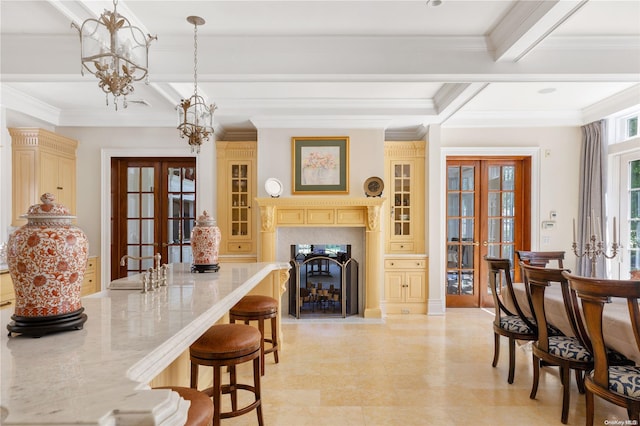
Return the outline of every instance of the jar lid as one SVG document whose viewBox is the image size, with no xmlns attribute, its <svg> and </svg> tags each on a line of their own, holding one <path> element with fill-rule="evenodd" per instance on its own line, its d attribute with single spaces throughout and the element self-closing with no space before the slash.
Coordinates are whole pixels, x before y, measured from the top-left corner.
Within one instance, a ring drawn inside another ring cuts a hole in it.
<svg viewBox="0 0 640 426">
<path fill-rule="evenodd" d="M 29 207 L 27 214 L 21 216 L 24 217 L 29 218 L 76 218 L 71 213 L 69 209 L 63 205 L 55 202 L 55 196 L 50 193 L 44 193 L 40 198 L 43 204 L 35 204 Z"/>
<path fill-rule="evenodd" d="M 208 211 L 204 210 L 202 215 L 196 220 L 196 225 L 201 226 L 214 226 L 216 225 L 216 221 L 213 217 L 209 216 Z"/>
</svg>

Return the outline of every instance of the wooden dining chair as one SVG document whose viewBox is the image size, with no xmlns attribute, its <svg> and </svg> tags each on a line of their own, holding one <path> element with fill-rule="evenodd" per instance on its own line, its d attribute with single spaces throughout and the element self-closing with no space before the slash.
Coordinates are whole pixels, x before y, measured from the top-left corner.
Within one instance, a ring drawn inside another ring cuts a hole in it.
<svg viewBox="0 0 640 426">
<path fill-rule="evenodd" d="M 530 398 L 535 400 L 539 382 L 541 364 L 548 366 L 558 366 L 560 370 L 560 376 L 563 389 L 563 398 L 561 419 L 562 423 L 567 424 L 570 401 L 570 370 L 575 370 L 576 381 L 580 393 L 585 393 L 583 373 L 592 369 L 594 364 L 594 358 L 592 354 L 592 344 L 582 319 L 576 294 L 569 285 L 567 278 L 563 274 L 568 270 L 533 266 L 521 262 L 520 265 L 524 274 L 525 281 L 530 288 L 535 320 L 538 327 L 538 340 L 532 344 L 533 380 Z M 562 293 L 563 307 L 566 318 L 571 328 L 572 336 L 559 334 L 553 335 L 549 333 L 549 323 L 547 319 L 547 306 L 545 302 L 545 293 L 547 288 L 552 285 L 559 285 Z M 610 349 L 606 351 L 610 362 L 618 365 L 625 364 L 633 364 L 630 360 Z"/>
<path fill-rule="evenodd" d="M 640 311 L 638 303 L 640 298 L 640 281 L 634 280 L 615 280 L 599 279 L 576 276 L 566 272 L 562 275 L 568 280 L 572 289 L 576 291 L 582 303 L 582 311 L 585 318 L 586 328 L 591 338 L 594 366 L 593 370 L 585 376 L 586 400 L 586 426 L 592 426 L 594 419 L 594 395 L 619 406 L 626 408 L 632 424 L 640 424 L 640 367 L 628 365 L 612 365 L 604 339 L 603 324 L 603 311 L 605 303 L 610 303 L 612 297 L 626 299 L 629 311 L 629 317 L 638 350 L 640 352 Z"/>
<path fill-rule="evenodd" d="M 532 341 L 537 340 L 537 331 L 533 319 L 524 314 L 515 296 L 511 275 L 511 263 L 509 259 L 485 257 L 484 258 L 487 264 L 489 273 L 489 286 L 494 302 L 495 315 L 493 324 L 494 338 L 494 354 L 492 366 L 496 367 L 499 359 L 500 347 L 500 336 L 507 337 L 509 342 L 509 362 L 508 383 L 512 384 L 514 380 L 515 360 L 515 340 Z M 509 305 L 513 305 L 513 311 L 509 309 Z M 511 304 L 507 303 L 510 298 Z"/>
<path fill-rule="evenodd" d="M 561 269 L 564 268 L 563 263 L 565 252 L 563 251 L 527 251 L 517 250 L 516 253 L 520 262 L 534 266 L 545 267 L 549 266 L 548 263 L 555 260 L 557 268 Z"/>
<path fill-rule="evenodd" d="M 518 265 L 519 266 L 521 262 L 530 265 L 540 267 L 555 267 L 559 269 L 564 269 L 563 263 L 565 252 L 563 251 L 530 251 L 516 250 L 516 254 L 519 260 Z M 520 268 L 520 276 L 525 283 L 525 290 L 530 311 L 533 313 L 533 307 L 531 301 L 530 287 L 526 282 L 522 268 Z M 550 265 L 548 264 L 551 262 L 555 262 Z"/>
</svg>

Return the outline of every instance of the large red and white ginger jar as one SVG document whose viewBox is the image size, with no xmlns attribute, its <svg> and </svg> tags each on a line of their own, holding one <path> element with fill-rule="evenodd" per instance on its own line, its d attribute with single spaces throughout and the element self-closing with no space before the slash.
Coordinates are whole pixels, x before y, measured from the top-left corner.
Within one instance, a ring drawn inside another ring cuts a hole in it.
<svg viewBox="0 0 640 426">
<path fill-rule="evenodd" d="M 70 222 L 75 218 L 65 206 L 55 203 L 54 194 L 46 193 L 41 196 L 42 203 L 31 206 L 25 216 L 29 222 L 14 232 L 8 239 L 7 261 L 16 296 L 14 320 L 19 324 L 14 331 L 21 332 L 35 328 L 46 329 L 53 324 L 58 326 L 49 331 L 59 331 L 64 328 L 65 323 L 74 324 L 72 328 L 80 328 L 87 316 L 83 314 L 81 323 L 79 318 L 83 310 L 80 294 L 88 257 L 88 240 L 83 231 Z"/>
<path fill-rule="evenodd" d="M 197 219 L 194 227 L 191 232 L 191 243 L 193 260 L 192 271 L 202 272 L 209 271 L 216 271 L 219 269 L 218 262 L 219 250 L 221 235 L 219 228 L 216 225 L 215 219 L 210 216 L 206 209 L 201 216 Z"/>
</svg>

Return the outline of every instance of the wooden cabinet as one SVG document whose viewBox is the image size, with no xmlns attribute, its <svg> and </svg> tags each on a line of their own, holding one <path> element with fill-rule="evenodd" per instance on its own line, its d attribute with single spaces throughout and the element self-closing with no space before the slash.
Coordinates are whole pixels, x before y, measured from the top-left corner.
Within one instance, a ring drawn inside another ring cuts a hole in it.
<svg viewBox="0 0 640 426">
<path fill-rule="evenodd" d="M 90 256 L 88 259 L 87 266 L 85 272 L 81 290 L 81 297 L 89 295 L 93 293 L 101 291 L 101 289 L 99 277 L 100 277 L 99 270 L 100 265 L 99 261 L 99 257 L 95 256 Z"/>
<path fill-rule="evenodd" d="M 388 201 L 385 205 L 384 216 L 387 221 L 385 225 L 385 253 L 384 306 L 387 314 L 408 313 L 427 313 L 427 258 L 425 254 L 425 155 L 426 143 L 422 141 L 387 142 L 385 144 L 385 189 L 388 189 Z"/>
<path fill-rule="evenodd" d="M 242 261 L 242 258 L 255 260 L 257 248 L 256 240 L 256 215 L 257 209 L 254 205 L 256 194 L 256 175 L 257 145 L 256 141 L 242 142 L 218 141 L 216 146 L 217 154 L 217 223 L 221 233 L 220 254 L 224 262 L 224 256 L 233 257 L 233 261 Z"/>
<path fill-rule="evenodd" d="M 385 182 L 388 189 L 388 202 L 385 208 L 385 215 L 388 219 L 385 238 L 385 253 L 410 254 L 419 254 L 424 253 L 425 247 L 424 229 L 425 217 L 424 211 L 426 186 L 425 181 L 425 141 L 415 141 L 413 142 L 385 142 Z"/>
<path fill-rule="evenodd" d="M 391 258 L 385 259 L 384 300 L 385 310 L 387 314 L 409 313 L 416 313 L 423 314 L 427 312 L 427 258 L 424 256 L 411 256 L 413 257 Z"/>
<path fill-rule="evenodd" d="M 8 271 L 0 273 L 0 308 L 6 308 L 14 306 L 15 299 L 15 295 L 11 277 L 9 272 Z"/>
<path fill-rule="evenodd" d="M 12 141 L 12 226 L 23 226 L 27 220 L 19 216 L 25 214 L 30 206 L 40 202 L 40 196 L 46 192 L 54 194 L 56 202 L 68 207 L 73 215 L 76 211 L 76 157 L 77 141 L 73 140 L 43 129 L 33 128 L 8 128 Z"/>
</svg>

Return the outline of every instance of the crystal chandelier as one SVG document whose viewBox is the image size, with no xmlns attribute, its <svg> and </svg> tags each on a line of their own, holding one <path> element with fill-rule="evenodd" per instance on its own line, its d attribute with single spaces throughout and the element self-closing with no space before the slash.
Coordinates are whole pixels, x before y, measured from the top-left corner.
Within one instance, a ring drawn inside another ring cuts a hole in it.
<svg viewBox="0 0 640 426">
<path fill-rule="evenodd" d="M 84 21 L 80 27 L 74 23 L 70 24 L 79 31 L 81 48 L 81 74 L 84 75 L 85 70 L 99 78 L 99 87 L 105 92 L 107 106 L 109 102 L 109 94 L 113 94 L 116 111 L 118 107 L 118 97 L 123 96 L 122 107 L 127 108 L 126 96 L 135 90 L 131 82 L 144 79 L 148 85 L 148 49 L 151 42 L 158 37 L 143 33 L 140 28 L 132 25 L 129 20 L 116 11 L 118 0 L 113 0 L 114 8 L 112 12 L 105 10 L 98 19 L 91 18 Z"/>
<path fill-rule="evenodd" d="M 197 72 L 197 52 L 198 48 L 197 41 L 197 26 L 206 23 L 203 18 L 196 16 L 188 16 L 187 21 L 194 25 L 194 94 L 188 99 L 182 99 L 177 108 L 179 116 L 179 123 L 178 128 L 181 138 L 187 138 L 192 152 L 199 153 L 201 144 L 208 140 L 210 135 L 214 133 L 213 124 L 213 118 L 214 112 L 217 108 L 215 104 L 207 105 L 203 97 L 198 95 Z"/>
</svg>

